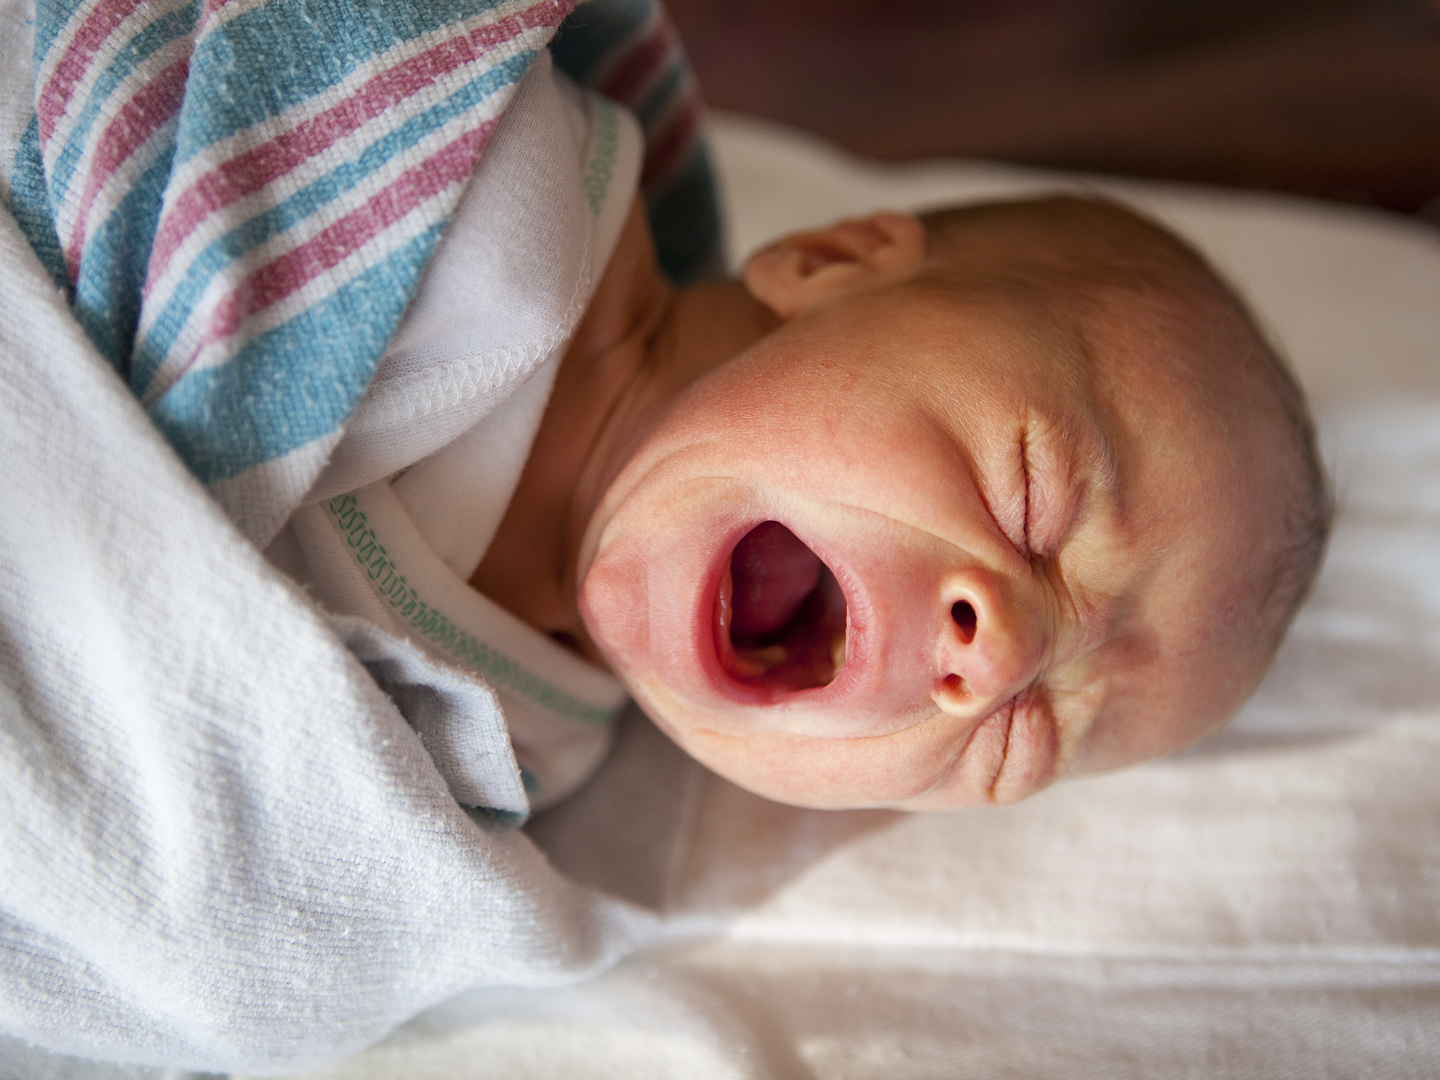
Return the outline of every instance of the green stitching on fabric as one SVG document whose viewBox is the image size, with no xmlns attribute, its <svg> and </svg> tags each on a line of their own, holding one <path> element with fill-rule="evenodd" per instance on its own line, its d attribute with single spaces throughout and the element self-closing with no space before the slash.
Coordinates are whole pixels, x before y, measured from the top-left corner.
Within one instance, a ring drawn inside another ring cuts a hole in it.
<svg viewBox="0 0 1440 1080">
<path fill-rule="evenodd" d="M 378 595 L 414 630 L 481 675 L 567 719 L 603 724 L 611 723 L 616 712 L 587 704 L 450 622 L 443 613 L 424 602 L 389 555 L 351 493 L 327 501 L 326 510 L 348 544 L 361 569 L 366 573 Z"/>
<path fill-rule="evenodd" d="M 616 105 L 603 98 L 596 98 L 597 107 L 594 135 L 594 151 L 583 179 L 583 184 L 593 216 L 599 216 L 612 180 L 618 149 L 618 118 Z"/>
</svg>

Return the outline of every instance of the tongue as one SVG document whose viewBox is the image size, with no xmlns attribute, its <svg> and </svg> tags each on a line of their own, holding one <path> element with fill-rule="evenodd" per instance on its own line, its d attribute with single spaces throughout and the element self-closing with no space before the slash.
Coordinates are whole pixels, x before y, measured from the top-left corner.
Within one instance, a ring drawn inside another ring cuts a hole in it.
<svg viewBox="0 0 1440 1080">
<path fill-rule="evenodd" d="M 818 557 L 790 531 L 778 522 L 770 521 L 757 526 L 740 541 L 732 555 L 731 568 L 733 594 L 732 634 L 743 638 L 760 639 L 780 634 L 792 620 L 801 604 L 817 586 L 822 564 Z"/>
</svg>

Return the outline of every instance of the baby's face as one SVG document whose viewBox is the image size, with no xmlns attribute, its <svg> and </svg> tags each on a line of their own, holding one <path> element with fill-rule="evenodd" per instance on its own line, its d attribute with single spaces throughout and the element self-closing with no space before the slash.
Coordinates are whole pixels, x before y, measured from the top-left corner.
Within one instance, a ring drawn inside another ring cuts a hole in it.
<svg viewBox="0 0 1440 1080">
<path fill-rule="evenodd" d="M 1273 551 L 1274 514 L 1267 512 L 1264 425 L 1237 420 L 1194 389 L 1174 343 L 1122 318 L 1080 332 L 1021 302 L 972 301 L 937 287 L 901 281 L 802 314 L 690 388 L 618 476 L 593 519 L 581 553 L 581 609 L 592 637 L 643 708 L 685 751 L 744 788 L 798 806 L 933 809 L 1015 801 L 1043 788 L 1077 763 L 1101 769 L 1161 754 L 1192 741 L 1224 721 L 1252 689 L 1267 661 L 1252 572 Z"/>
</svg>

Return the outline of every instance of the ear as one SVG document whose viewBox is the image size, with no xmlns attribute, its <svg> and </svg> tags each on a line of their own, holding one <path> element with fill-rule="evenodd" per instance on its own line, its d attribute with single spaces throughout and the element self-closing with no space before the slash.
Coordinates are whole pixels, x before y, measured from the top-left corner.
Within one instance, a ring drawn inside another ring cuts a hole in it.
<svg viewBox="0 0 1440 1080">
<path fill-rule="evenodd" d="M 828 300 L 872 286 L 900 281 L 915 273 L 926 260 L 925 228 L 911 215 L 886 212 L 863 219 L 842 221 L 821 231 L 797 234 L 781 239 L 750 258 L 742 275 L 748 292 L 783 320 L 788 320 Z"/>
</svg>

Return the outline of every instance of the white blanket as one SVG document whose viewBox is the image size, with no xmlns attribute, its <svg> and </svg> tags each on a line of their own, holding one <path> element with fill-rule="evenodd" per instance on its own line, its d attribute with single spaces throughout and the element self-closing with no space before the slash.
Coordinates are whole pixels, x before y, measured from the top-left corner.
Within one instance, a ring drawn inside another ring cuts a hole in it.
<svg viewBox="0 0 1440 1080">
<path fill-rule="evenodd" d="M 560 878 L 522 833 L 474 821 L 460 809 L 415 732 L 356 657 L 386 656 L 376 675 L 419 719 L 459 717 L 474 725 L 473 748 L 511 762 L 508 734 L 487 688 L 360 624 L 328 625 L 297 588 L 262 559 L 165 443 L 130 392 L 90 344 L 9 216 L 0 214 L 0 490 L 0 626 L 0 951 L 0 1031 L 75 1054 L 212 1069 L 284 1067 L 357 1049 L 405 1018 L 478 982 L 546 986 L 601 968 L 648 935 L 650 917 Z M 521 794 L 474 792 L 476 803 L 511 806 Z"/>
<path fill-rule="evenodd" d="M 95 1057 L 212 1069 L 290 1067 L 359 1049 L 422 1009 L 472 985 L 545 985 L 584 977 L 651 935 L 654 918 L 558 876 L 516 825 L 528 803 L 496 692 L 357 619 L 331 619 L 257 553 L 211 500 L 218 496 L 252 540 L 270 537 L 311 487 L 360 392 L 372 388 L 334 456 L 334 492 L 394 471 L 499 410 L 508 418 L 513 483 L 548 390 L 539 368 L 571 332 L 628 209 L 641 154 L 638 133 L 619 120 L 575 126 L 514 85 L 550 69 L 545 44 L 574 0 L 307 6 L 279 0 L 218 5 L 0 0 L 0 202 L 0 324 L 0 1022 L 0 1075 L 41 1069 L 17 1039 Z M 590 3 L 566 32 L 566 59 L 599 80 L 618 74 L 649 110 L 651 202 L 672 229 L 693 220 L 671 266 L 695 271 L 713 218 L 683 212 L 708 191 L 691 84 L 672 31 L 651 2 Z M 220 353 L 166 353 L 167 382 L 206 441 L 260 453 L 237 471 L 208 469 L 176 426 L 144 410 L 114 371 L 151 379 L 158 353 L 128 347 L 137 309 L 143 335 L 197 332 Z M 457 275 L 440 265 L 396 336 L 389 332 L 463 186 L 467 194 L 443 248 L 470 254 Z M 34 252 L 57 256 L 55 226 L 64 232 L 73 307 L 59 296 Z M 351 517 L 352 536 L 375 568 L 383 557 Z M 268 343 L 233 368 L 215 361 L 260 339 Z M 557 184 L 574 190 L 568 210 L 551 197 Z M 373 384 L 369 375 L 389 339 L 393 349 Z M 484 549 L 471 517 L 461 541 Z M 263 423 L 232 422 L 259 407 Z M 578 236 L 573 209 L 594 228 Z"/>
<path fill-rule="evenodd" d="M 1273 197 L 1140 184 L 1102 184 L 1177 224 L 1233 275 L 1291 354 L 1314 398 L 1341 505 L 1327 569 L 1260 692 L 1229 729 L 1183 755 L 1112 775 L 1065 782 L 1020 806 L 924 816 L 800 811 L 768 804 L 690 766 L 643 723 L 633 724 L 600 781 L 529 829 L 568 872 L 664 910 L 666 936 L 592 982 L 560 990 L 470 993 L 406 1026 L 383 1045 L 311 1078 L 488 1078 L 997 1078 L 1428 1077 L 1440 1075 L 1440 243 L 1427 227 L 1378 214 Z M 737 254 L 775 232 L 885 205 L 904 207 L 1088 182 L 978 163 L 885 168 L 861 165 L 799 135 L 731 121 L 716 138 Z"/>
</svg>

